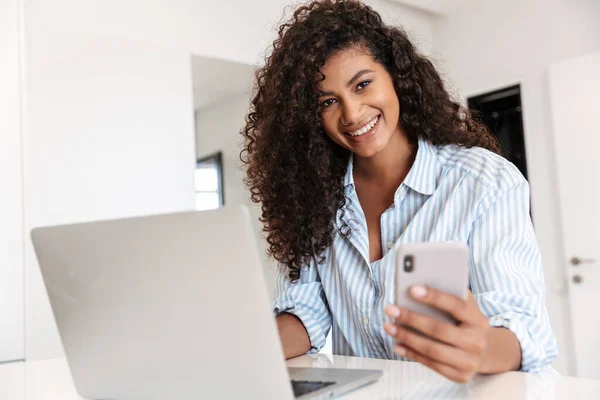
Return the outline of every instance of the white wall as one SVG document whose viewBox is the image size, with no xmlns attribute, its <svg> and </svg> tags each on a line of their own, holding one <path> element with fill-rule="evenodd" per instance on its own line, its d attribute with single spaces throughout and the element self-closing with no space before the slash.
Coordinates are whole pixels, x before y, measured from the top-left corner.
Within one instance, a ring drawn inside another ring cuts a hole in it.
<svg viewBox="0 0 600 400">
<path fill-rule="evenodd" d="M 0 181 L 2 185 L 2 192 L 0 196 L 0 362 L 24 358 L 24 320 L 23 309 L 24 297 L 23 284 L 24 280 L 23 255 L 23 225 L 21 141 L 21 127 L 20 42 L 21 30 L 20 15 L 20 0 L 0 0 Z"/>
<path fill-rule="evenodd" d="M 196 111 L 196 150 L 199 158 L 207 156 L 218 151 L 222 152 L 224 192 L 225 206 L 246 205 L 250 209 L 254 223 L 254 231 L 263 255 L 262 262 L 265 279 L 270 296 L 274 289 L 274 262 L 266 256 L 266 243 L 263 239 L 262 232 L 262 225 L 258 220 L 260 214 L 259 207 L 250 201 L 248 191 L 243 182 L 244 174 L 239 156 L 243 139 L 239 133 L 244 125 L 244 118 L 248 111 L 249 105 L 249 94 L 241 94 L 203 108 Z M 253 68 L 249 67 L 250 74 Z"/>
<path fill-rule="evenodd" d="M 193 103 L 190 58 L 192 54 L 252 64 L 258 63 L 275 34 L 270 30 L 280 19 L 283 7 L 289 4 L 288 0 L 266 0 L 255 2 L 237 0 L 221 1 L 217 7 L 213 2 L 192 0 L 122 1 L 43 0 L 25 3 L 26 55 L 26 88 L 27 131 L 24 138 L 25 176 L 25 228 L 27 232 L 34 226 L 194 208 L 193 176 L 194 156 Z M 26 270 L 26 358 L 31 359 L 47 358 L 61 355 L 62 351 L 45 291 L 31 245 L 27 239 L 25 256 Z M 401 17 L 423 32 L 424 41 L 430 45 L 431 25 L 419 19 L 427 14 L 408 11 Z M 397 6 L 381 2 L 388 14 Z M 227 196 L 236 196 L 230 189 Z"/>
<path fill-rule="evenodd" d="M 233 205 L 246 204 L 249 194 L 242 181 L 244 176 L 241 168 L 242 164 L 239 157 L 241 149 L 242 137 L 239 133 L 244 125 L 244 118 L 248 111 L 249 105 L 249 96 L 245 94 L 239 94 L 196 111 L 196 151 L 199 159 L 221 150 L 223 154 L 224 176 L 224 191 L 226 205 Z"/>
<path fill-rule="evenodd" d="M 560 372 L 568 374 L 573 372 L 572 341 L 569 325 L 564 263 L 558 212 L 555 162 L 553 151 L 547 72 L 551 63 L 600 48 L 600 2 L 593 0 L 562 1 L 556 0 L 508 0 L 499 2 L 490 0 L 466 0 L 463 7 L 437 22 L 434 28 L 433 45 L 434 56 L 450 81 L 464 98 L 516 83 L 521 83 L 524 126 L 534 222 L 543 257 L 548 298 L 547 304 L 553 328 L 559 344 L 560 355 L 553 365 Z"/>
<path fill-rule="evenodd" d="M 185 0 L 140 1 L 45 0 L 26 3 L 25 12 L 26 35 L 27 129 L 25 140 L 25 227 L 28 232 L 33 226 L 194 208 L 193 170 L 195 165 L 192 86 L 190 60 L 193 54 L 254 64 L 271 36 L 270 29 L 279 18 L 286 0 L 269 0 L 257 2 L 223 1 L 217 6 L 207 1 Z M 31 359 L 50 358 L 63 353 L 31 244 L 27 239 L 26 261 L 26 358 Z"/>
<path fill-rule="evenodd" d="M 433 35 L 434 23 L 438 18 L 428 13 L 409 7 L 388 1 L 384 0 L 363 0 L 363 2 L 371 6 L 376 11 L 380 13 L 384 22 L 391 25 L 400 26 L 405 29 L 413 42 L 423 54 L 430 55 L 433 47 Z"/>
</svg>

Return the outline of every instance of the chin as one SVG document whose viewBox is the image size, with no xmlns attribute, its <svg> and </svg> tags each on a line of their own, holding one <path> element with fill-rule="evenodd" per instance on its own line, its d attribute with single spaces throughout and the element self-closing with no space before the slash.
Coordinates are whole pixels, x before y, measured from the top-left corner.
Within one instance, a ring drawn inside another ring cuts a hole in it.
<svg viewBox="0 0 600 400">
<path fill-rule="evenodd" d="M 371 143 L 366 143 L 361 146 L 357 146 L 353 145 L 348 147 L 350 151 L 352 151 L 356 156 L 364 158 L 369 158 L 375 156 L 383 151 L 386 147 L 387 143 L 382 143 L 379 141 L 374 141 Z"/>
<path fill-rule="evenodd" d="M 380 153 L 383 149 L 376 147 L 369 147 L 371 148 L 366 148 L 360 149 L 352 148 L 350 149 L 353 153 L 355 155 L 362 158 L 370 158 Z"/>
</svg>

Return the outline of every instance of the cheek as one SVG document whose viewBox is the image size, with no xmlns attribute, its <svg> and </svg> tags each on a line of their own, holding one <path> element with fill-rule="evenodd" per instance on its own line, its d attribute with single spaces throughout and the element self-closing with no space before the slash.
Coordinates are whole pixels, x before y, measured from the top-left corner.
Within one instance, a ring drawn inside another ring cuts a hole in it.
<svg viewBox="0 0 600 400">
<path fill-rule="evenodd" d="M 334 124 L 328 124 L 324 121 L 322 121 L 323 129 L 326 135 L 335 143 L 343 147 L 347 148 L 347 145 L 344 139 L 343 134 L 337 130 L 337 126 Z"/>
<path fill-rule="evenodd" d="M 330 116 L 324 115 L 326 116 L 322 116 L 321 120 L 323 128 L 325 132 L 330 138 L 335 139 L 335 137 L 338 133 L 336 128 L 336 124 L 331 120 L 331 116 Z"/>
<path fill-rule="evenodd" d="M 344 145 L 344 142 L 338 133 L 332 132 L 325 129 L 325 133 L 329 139 L 333 141 L 335 143 L 342 146 Z"/>
<path fill-rule="evenodd" d="M 384 110 L 385 110 L 388 123 L 396 123 L 399 119 L 399 114 L 400 110 L 398 97 L 393 89 L 386 94 L 384 102 L 385 106 Z"/>
</svg>

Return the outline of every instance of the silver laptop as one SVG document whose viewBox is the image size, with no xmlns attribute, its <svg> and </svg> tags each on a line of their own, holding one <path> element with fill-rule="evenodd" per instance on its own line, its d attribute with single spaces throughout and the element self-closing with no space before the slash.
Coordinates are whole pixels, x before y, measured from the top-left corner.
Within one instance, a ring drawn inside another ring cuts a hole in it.
<svg viewBox="0 0 600 400">
<path fill-rule="evenodd" d="M 326 398 L 340 394 L 374 381 L 382 375 L 381 371 L 286 368 L 282 350 L 271 308 L 248 211 L 244 206 L 203 212 L 189 212 L 40 228 L 32 230 L 32 239 L 75 386 L 80 395 L 92 399 L 261 399 Z"/>
</svg>

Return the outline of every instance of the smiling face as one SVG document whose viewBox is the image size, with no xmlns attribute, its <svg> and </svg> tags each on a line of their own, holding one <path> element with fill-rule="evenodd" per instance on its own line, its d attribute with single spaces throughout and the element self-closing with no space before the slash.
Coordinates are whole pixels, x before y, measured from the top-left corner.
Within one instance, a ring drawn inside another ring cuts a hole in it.
<svg viewBox="0 0 600 400">
<path fill-rule="evenodd" d="M 356 156 L 368 158 L 381 153 L 388 145 L 395 135 L 405 135 L 399 126 L 399 101 L 390 75 L 387 70 L 362 48 L 354 46 L 330 57 L 321 69 L 325 78 L 320 84 L 319 104 L 320 104 L 322 124 L 327 135 L 339 145 L 353 152 Z"/>
</svg>

